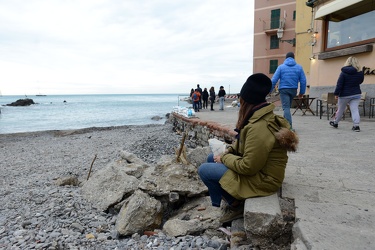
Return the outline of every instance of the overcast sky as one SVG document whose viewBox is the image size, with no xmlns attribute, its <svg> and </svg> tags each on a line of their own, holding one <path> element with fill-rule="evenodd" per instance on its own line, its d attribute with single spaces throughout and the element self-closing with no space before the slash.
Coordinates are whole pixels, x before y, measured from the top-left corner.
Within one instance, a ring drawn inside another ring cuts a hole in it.
<svg viewBox="0 0 375 250">
<path fill-rule="evenodd" d="M 203 87 L 215 86 L 216 91 L 221 84 L 229 93 L 237 93 L 247 78 L 252 72 L 253 36 L 253 1 L 247 0 L 0 0 L 0 90 L 2 95 L 69 94 L 91 94 L 176 93 L 187 93 L 199 83 Z"/>
</svg>

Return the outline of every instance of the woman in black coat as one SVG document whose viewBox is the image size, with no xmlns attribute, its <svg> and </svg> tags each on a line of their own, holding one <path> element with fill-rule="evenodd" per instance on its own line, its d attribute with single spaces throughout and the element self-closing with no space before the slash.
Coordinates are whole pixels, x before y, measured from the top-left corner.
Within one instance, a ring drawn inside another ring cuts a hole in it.
<svg viewBox="0 0 375 250">
<path fill-rule="evenodd" d="M 216 96 L 215 91 L 213 86 L 212 86 L 209 91 L 209 97 L 211 104 L 210 102 L 211 106 L 211 111 L 214 111 L 213 106 L 213 105 L 215 101 Z"/>
<path fill-rule="evenodd" d="M 364 74 L 356 57 L 351 56 L 347 60 L 341 70 L 334 93 L 335 96 L 338 101 L 338 109 L 334 121 L 330 121 L 330 125 L 334 127 L 334 128 L 338 128 L 338 124 L 342 117 L 346 109 L 347 105 L 349 105 L 353 124 L 352 130 L 356 132 L 360 132 L 360 128 L 359 125 L 360 121 L 360 117 L 358 108 L 361 96 L 361 92 L 360 85 L 364 80 Z"/>
<path fill-rule="evenodd" d="M 207 88 L 204 88 L 203 92 L 202 92 L 203 108 L 206 109 L 207 109 L 208 104 L 208 100 L 209 94 L 207 90 Z"/>
</svg>

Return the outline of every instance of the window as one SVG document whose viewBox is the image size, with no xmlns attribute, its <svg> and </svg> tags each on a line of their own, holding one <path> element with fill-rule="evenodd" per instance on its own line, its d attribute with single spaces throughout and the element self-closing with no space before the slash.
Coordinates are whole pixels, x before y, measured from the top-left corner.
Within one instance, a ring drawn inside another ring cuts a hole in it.
<svg viewBox="0 0 375 250">
<path fill-rule="evenodd" d="M 347 45 L 353 43 L 360 43 L 367 40 L 375 38 L 375 26 L 373 25 L 375 22 L 375 11 L 371 11 L 362 15 L 357 16 L 341 21 L 334 21 L 330 20 L 328 21 L 327 44 L 327 48 L 333 48 L 337 46 Z"/>
<path fill-rule="evenodd" d="M 280 25 L 280 9 L 275 9 L 277 10 L 271 10 L 271 23 L 270 28 L 273 29 L 278 29 Z"/>
<path fill-rule="evenodd" d="M 296 18 L 296 11 L 293 11 L 293 19 L 295 22 Z"/>
<path fill-rule="evenodd" d="M 278 35 L 271 35 L 270 38 L 270 49 L 278 49 L 279 47 L 279 40 L 277 36 Z"/>
<path fill-rule="evenodd" d="M 275 72 L 278 66 L 278 61 L 277 59 L 275 60 L 270 60 L 269 71 L 270 74 L 276 73 Z"/>
</svg>

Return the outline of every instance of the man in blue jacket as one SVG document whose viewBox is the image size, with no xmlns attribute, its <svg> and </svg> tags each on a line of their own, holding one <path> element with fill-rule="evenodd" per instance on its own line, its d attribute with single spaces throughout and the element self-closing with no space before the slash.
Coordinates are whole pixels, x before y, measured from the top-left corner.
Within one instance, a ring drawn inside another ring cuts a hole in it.
<svg viewBox="0 0 375 250">
<path fill-rule="evenodd" d="M 294 58 L 294 53 L 289 51 L 286 55 L 286 58 L 283 64 L 279 65 L 271 80 L 272 80 L 272 84 L 271 93 L 277 83 L 280 79 L 278 90 L 279 89 L 280 96 L 283 112 L 284 110 L 284 116 L 289 122 L 292 130 L 292 119 L 290 109 L 293 99 L 297 94 L 298 84 L 300 85 L 298 97 L 302 98 L 305 93 L 306 87 L 306 79 L 305 74 L 301 65 L 297 64 Z"/>
</svg>

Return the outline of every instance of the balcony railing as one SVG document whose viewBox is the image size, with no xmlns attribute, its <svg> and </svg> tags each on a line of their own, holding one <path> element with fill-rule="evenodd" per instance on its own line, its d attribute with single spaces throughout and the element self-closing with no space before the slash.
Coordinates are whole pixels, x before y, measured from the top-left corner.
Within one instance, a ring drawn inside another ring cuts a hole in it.
<svg viewBox="0 0 375 250">
<path fill-rule="evenodd" d="M 282 20 L 279 18 L 275 19 L 267 20 L 263 20 L 263 29 L 264 31 L 277 29 L 281 27 L 282 26 L 283 26 Z"/>
</svg>

